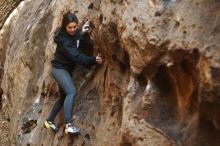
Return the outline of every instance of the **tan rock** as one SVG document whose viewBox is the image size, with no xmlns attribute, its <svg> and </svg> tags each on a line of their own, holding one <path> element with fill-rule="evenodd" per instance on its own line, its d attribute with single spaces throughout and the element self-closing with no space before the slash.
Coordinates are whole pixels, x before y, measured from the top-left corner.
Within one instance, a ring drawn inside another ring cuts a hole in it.
<svg viewBox="0 0 220 146">
<path fill-rule="evenodd" d="M 212 0 L 187 0 L 183 1 L 169 0 L 151 0 L 147 1 L 141 0 L 136 1 L 128 0 L 124 1 L 90 0 L 82 1 L 76 0 L 72 1 L 62 0 L 57 1 L 53 0 L 29 0 L 22 2 L 6 22 L 0 32 L 1 72 L 1 77 L 2 98 L 1 102 L 2 108 L 1 112 L 2 118 L 9 130 L 7 142 L 11 145 L 43 145 L 48 146 L 56 145 L 60 146 L 75 145 L 110 146 L 164 146 L 177 145 L 192 146 L 209 145 L 213 146 L 220 144 L 219 88 L 220 84 L 220 55 L 219 51 L 220 43 L 219 18 L 220 6 L 218 1 Z M 74 120 L 81 130 L 81 134 L 78 138 L 63 134 L 63 113 L 59 113 L 56 122 L 62 129 L 56 134 L 43 128 L 43 124 L 54 102 L 58 97 L 58 91 L 57 84 L 50 75 L 51 63 L 56 46 L 53 42 L 54 31 L 61 24 L 62 16 L 68 10 L 75 12 L 81 21 L 90 20 L 94 26 L 91 36 L 94 46 L 93 55 L 101 53 L 105 60 L 104 64 L 90 71 L 79 66 L 74 72 L 73 78 L 77 85 L 78 93 L 74 108 Z"/>
</svg>

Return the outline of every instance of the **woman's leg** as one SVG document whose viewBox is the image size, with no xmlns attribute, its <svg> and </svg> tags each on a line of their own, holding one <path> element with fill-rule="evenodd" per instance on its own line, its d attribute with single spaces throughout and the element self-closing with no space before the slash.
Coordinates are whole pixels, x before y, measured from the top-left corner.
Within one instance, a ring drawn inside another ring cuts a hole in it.
<svg viewBox="0 0 220 146">
<path fill-rule="evenodd" d="M 67 70 L 63 69 L 52 68 L 52 73 L 55 79 L 58 83 L 60 87 L 64 92 L 66 96 L 64 102 L 64 119 L 66 123 L 71 123 L 73 122 L 72 115 L 73 104 L 74 98 L 76 95 L 76 91 L 75 86 L 72 80 L 71 75 Z"/>
<path fill-rule="evenodd" d="M 62 107 L 66 96 L 63 90 L 59 87 L 60 97 L 55 103 L 53 106 L 53 107 L 49 116 L 47 120 L 53 122 L 54 122 L 54 120 L 57 114 L 58 114 Z"/>
</svg>

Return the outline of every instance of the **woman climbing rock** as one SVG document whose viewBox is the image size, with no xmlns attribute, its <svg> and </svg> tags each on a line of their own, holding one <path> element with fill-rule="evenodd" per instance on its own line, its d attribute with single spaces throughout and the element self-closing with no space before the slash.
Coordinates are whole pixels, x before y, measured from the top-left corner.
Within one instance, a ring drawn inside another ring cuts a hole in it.
<svg viewBox="0 0 220 146">
<path fill-rule="evenodd" d="M 78 48 L 86 43 L 85 40 L 89 40 L 85 38 L 90 30 L 89 22 L 85 23 L 82 29 L 82 34 L 78 27 L 78 20 L 75 14 L 68 12 L 63 16 L 62 25 L 55 34 L 54 40 L 57 45 L 57 47 L 54 55 L 56 55 L 52 61 L 52 74 L 54 78 L 57 82 L 59 86 L 60 93 L 60 97 L 55 103 L 47 119 L 44 124 L 45 127 L 52 130 L 56 132 L 60 129 L 55 125 L 54 120 L 56 116 L 64 104 L 64 120 L 66 125 L 65 128 L 65 133 L 68 134 L 68 133 L 73 134 L 77 134 L 81 131 L 75 125 L 72 116 L 72 112 L 74 100 L 76 93 L 74 82 L 71 77 L 71 74 L 74 69 L 76 64 L 86 65 L 92 66 L 98 64 L 102 64 L 103 61 L 100 54 L 95 57 L 89 56 L 83 55 L 85 54 L 80 53 Z"/>
</svg>

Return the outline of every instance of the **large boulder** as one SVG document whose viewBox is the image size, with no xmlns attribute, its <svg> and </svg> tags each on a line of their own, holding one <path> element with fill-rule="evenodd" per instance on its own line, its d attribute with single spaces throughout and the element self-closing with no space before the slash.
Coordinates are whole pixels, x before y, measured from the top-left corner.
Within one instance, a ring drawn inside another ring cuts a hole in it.
<svg viewBox="0 0 220 146">
<path fill-rule="evenodd" d="M 195 146 L 217 146 L 220 142 L 220 101 L 219 97 L 220 79 L 220 54 L 219 50 L 220 44 L 220 21 L 219 17 L 220 9 L 220 3 L 216 0 L 187 0 L 183 1 L 169 0 L 140 0 L 136 1 L 128 0 L 124 1 L 120 0 L 87 0 L 83 1 L 75 0 L 70 1 L 64 0 L 57 1 L 53 0 L 28 0 L 21 3 L 13 12 L 6 21 L 0 33 L 0 45 L 2 73 L 1 84 L 1 117 L 2 125 L 8 129 L 3 131 L 7 136 L 7 145 L 43 145 L 48 146 L 87 145 L 100 146 L 104 145 L 127 146 L 152 146 L 157 145 L 168 146 L 172 145 Z M 103 65 L 97 66 L 90 70 L 79 65 L 73 73 L 73 79 L 76 84 L 78 92 L 75 102 L 73 114 L 75 122 L 81 130 L 80 136 L 76 137 L 63 134 L 63 111 L 57 116 L 56 121 L 61 130 L 55 134 L 51 131 L 44 129 L 43 124 L 49 113 L 54 102 L 59 96 L 57 84 L 50 75 L 51 63 L 56 46 L 53 41 L 54 31 L 60 26 L 63 14 L 69 10 L 75 12 L 81 22 L 88 20 L 92 21 L 93 29 L 91 34 L 92 46 L 85 50 L 85 54 L 94 55 L 101 53 L 105 60 Z"/>
</svg>

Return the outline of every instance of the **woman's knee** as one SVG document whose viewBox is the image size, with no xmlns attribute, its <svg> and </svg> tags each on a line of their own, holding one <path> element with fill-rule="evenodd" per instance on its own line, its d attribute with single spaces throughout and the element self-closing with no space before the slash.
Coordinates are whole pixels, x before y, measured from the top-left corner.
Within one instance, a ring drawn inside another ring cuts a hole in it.
<svg viewBox="0 0 220 146">
<path fill-rule="evenodd" d="M 69 97 L 75 98 L 74 97 L 76 96 L 76 92 L 71 92 L 66 95 Z"/>
</svg>

